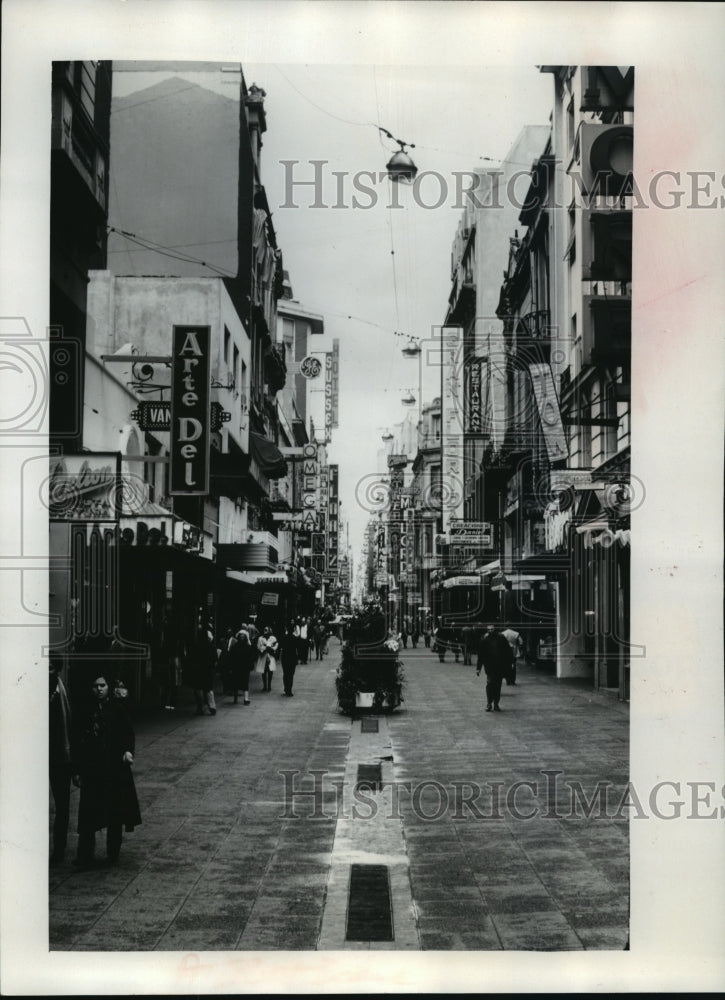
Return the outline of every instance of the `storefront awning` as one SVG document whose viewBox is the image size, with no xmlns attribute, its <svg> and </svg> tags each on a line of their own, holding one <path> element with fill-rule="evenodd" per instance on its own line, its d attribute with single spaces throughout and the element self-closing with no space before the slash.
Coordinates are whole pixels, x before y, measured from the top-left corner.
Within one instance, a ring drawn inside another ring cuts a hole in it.
<svg viewBox="0 0 725 1000">
<path fill-rule="evenodd" d="M 269 479 L 278 479 L 284 477 L 287 472 L 287 462 L 277 446 L 270 440 L 251 430 L 249 436 L 251 452 L 261 471 Z"/>
<path fill-rule="evenodd" d="M 270 573 L 242 571 L 226 569 L 226 578 L 245 584 L 253 586 L 271 584 L 290 583 L 289 578 L 285 572 L 280 572 Z"/>
<path fill-rule="evenodd" d="M 444 581 L 442 585 L 444 589 L 447 589 L 455 587 L 468 587 L 479 586 L 481 582 L 481 578 L 478 576 L 462 576 L 452 577 Z"/>
<path fill-rule="evenodd" d="M 500 559 L 497 559 L 481 567 L 477 570 L 477 574 L 481 577 L 491 575 L 501 571 L 501 566 Z"/>
</svg>

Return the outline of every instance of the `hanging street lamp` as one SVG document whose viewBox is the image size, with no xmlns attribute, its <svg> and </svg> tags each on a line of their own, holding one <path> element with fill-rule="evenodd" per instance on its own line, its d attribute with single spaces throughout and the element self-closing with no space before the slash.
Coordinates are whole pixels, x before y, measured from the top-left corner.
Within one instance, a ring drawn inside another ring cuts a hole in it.
<svg viewBox="0 0 725 1000">
<path fill-rule="evenodd" d="M 384 128 L 378 126 L 379 130 L 392 140 L 398 144 L 400 148 L 392 155 L 386 166 L 387 175 L 391 181 L 398 183 L 412 184 L 417 174 L 417 168 L 410 155 L 406 152 L 407 148 L 415 148 L 415 144 L 407 143 L 397 138 Z"/>
<path fill-rule="evenodd" d="M 421 349 L 419 343 L 418 345 L 412 337 L 408 344 L 402 348 L 402 353 L 405 358 L 415 358 L 421 354 Z"/>
</svg>

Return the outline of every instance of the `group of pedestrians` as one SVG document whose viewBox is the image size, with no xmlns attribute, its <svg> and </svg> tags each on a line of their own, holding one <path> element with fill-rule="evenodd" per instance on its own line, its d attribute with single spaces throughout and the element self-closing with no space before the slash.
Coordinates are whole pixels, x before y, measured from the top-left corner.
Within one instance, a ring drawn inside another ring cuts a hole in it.
<svg viewBox="0 0 725 1000">
<path fill-rule="evenodd" d="M 279 663 L 282 667 L 284 694 L 292 697 L 294 671 L 297 665 L 308 663 L 313 651 L 317 660 L 322 660 L 327 653 L 330 630 L 327 617 L 321 615 L 310 618 L 303 616 L 292 619 L 279 629 L 270 625 L 260 628 L 252 621 L 243 623 L 237 628 L 228 627 L 217 640 L 210 625 L 202 623 L 193 641 L 185 643 L 172 633 L 163 643 L 164 672 L 160 685 L 161 704 L 166 711 L 175 711 L 179 688 L 186 682 L 193 690 L 197 715 L 217 715 L 215 687 L 217 675 L 221 675 L 224 694 L 232 694 L 234 703 L 250 704 L 250 678 L 254 673 L 261 676 L 263 693 L 271 691 L 273 679 Z"/>
<path fill-rule="evenodd" d="M 524 656 L 524 644 L 521 634 L 510 626 L 498 627 L 492 624 L 485 625 L 483 634 L 469 623 L 460 628 L 445 625 L 439 620 L 433 631 L 432 647 L 441 663 L 445 662 L 446 652 L 452 651 L 456 663 L 462 660 L 465 665 L 471 665 L 476 654 L 477 677 L 484 669 L 487 679 L 486 690 L 487 702 L 486 711 L 500 711 L 500 693 L 504 679 L 508 685 L 517 685 L 517 661 Z"/>
</svg>

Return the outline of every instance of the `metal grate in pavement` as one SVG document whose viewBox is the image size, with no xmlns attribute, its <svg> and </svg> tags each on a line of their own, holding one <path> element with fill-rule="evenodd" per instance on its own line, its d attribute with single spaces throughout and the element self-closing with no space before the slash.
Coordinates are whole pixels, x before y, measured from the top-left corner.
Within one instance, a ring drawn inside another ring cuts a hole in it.
<svg viewBox="0 0 725 1000">
<path fill-rule="evenodd" d="M 376 718 L 363 718 L 361 721 L 361 733 L 379 733 L 379 720 Z"/>
<path fill-rule="evenodd" d="M 382 764 L 358 764 L 356 787 L 364 787 L 373 790 L 379 790 L 382 786 Z"/>
<path fill-rule="evenodd" d="M 346 930 L 346 941 L 394 941 L 388 865 L 353 864 L 351 867 Z"/>
</svg>

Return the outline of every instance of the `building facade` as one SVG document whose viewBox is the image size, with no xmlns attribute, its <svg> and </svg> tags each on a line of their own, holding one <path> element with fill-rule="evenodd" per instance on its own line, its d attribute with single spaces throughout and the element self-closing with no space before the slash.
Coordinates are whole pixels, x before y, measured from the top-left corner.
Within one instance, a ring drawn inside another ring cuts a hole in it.
<svg viewBox="0 0 725 1000">
<path fill-rule="evenodd" d="M 67 342 L 76 342 L 78 363 L 70 392 L 59 378 L 51 395 L 51 551 L 56 558 L 51 576 L 52 648 L 65 657 L 74 679 L 101 655 L 111 655 L 138 700 L 153 700 L 162 685 L 172 640 L 188 650 L 201 626 L 219 631 L 248 619 L 274 623 L 310 604 L 315 582 L 301 573 L 288 535 L 280 533 L 276 517 L 294 492 L 294 474 L 283 452 L 307 440 L 305 394 L 297 401 L 296 384 L 281 402 L 287 378 L 285 342 L 277 337 L 277 304 L 284 292 L 282 261 L 260 172 L 262 137 L 265 131 L 264 90 L 246 84 L 241 66 L 89 63 L 54 66 L 51 252 L 51 321 L 63 346 L 55 361 L 68 368 Z M 188 488 L 174 475 L 182 453 L 203 468 L 201 485 L 186 471 Z M 179 368 L 176 336 L 197 345 L 199 357 Z M 200 408 L 190 417 L 173 416 L 179 403 Z M 69 391 L 76 403 L 75 423 L 66 416 Z M 194 382 L 194 364 L 207 373 Z"/>
</svg>

